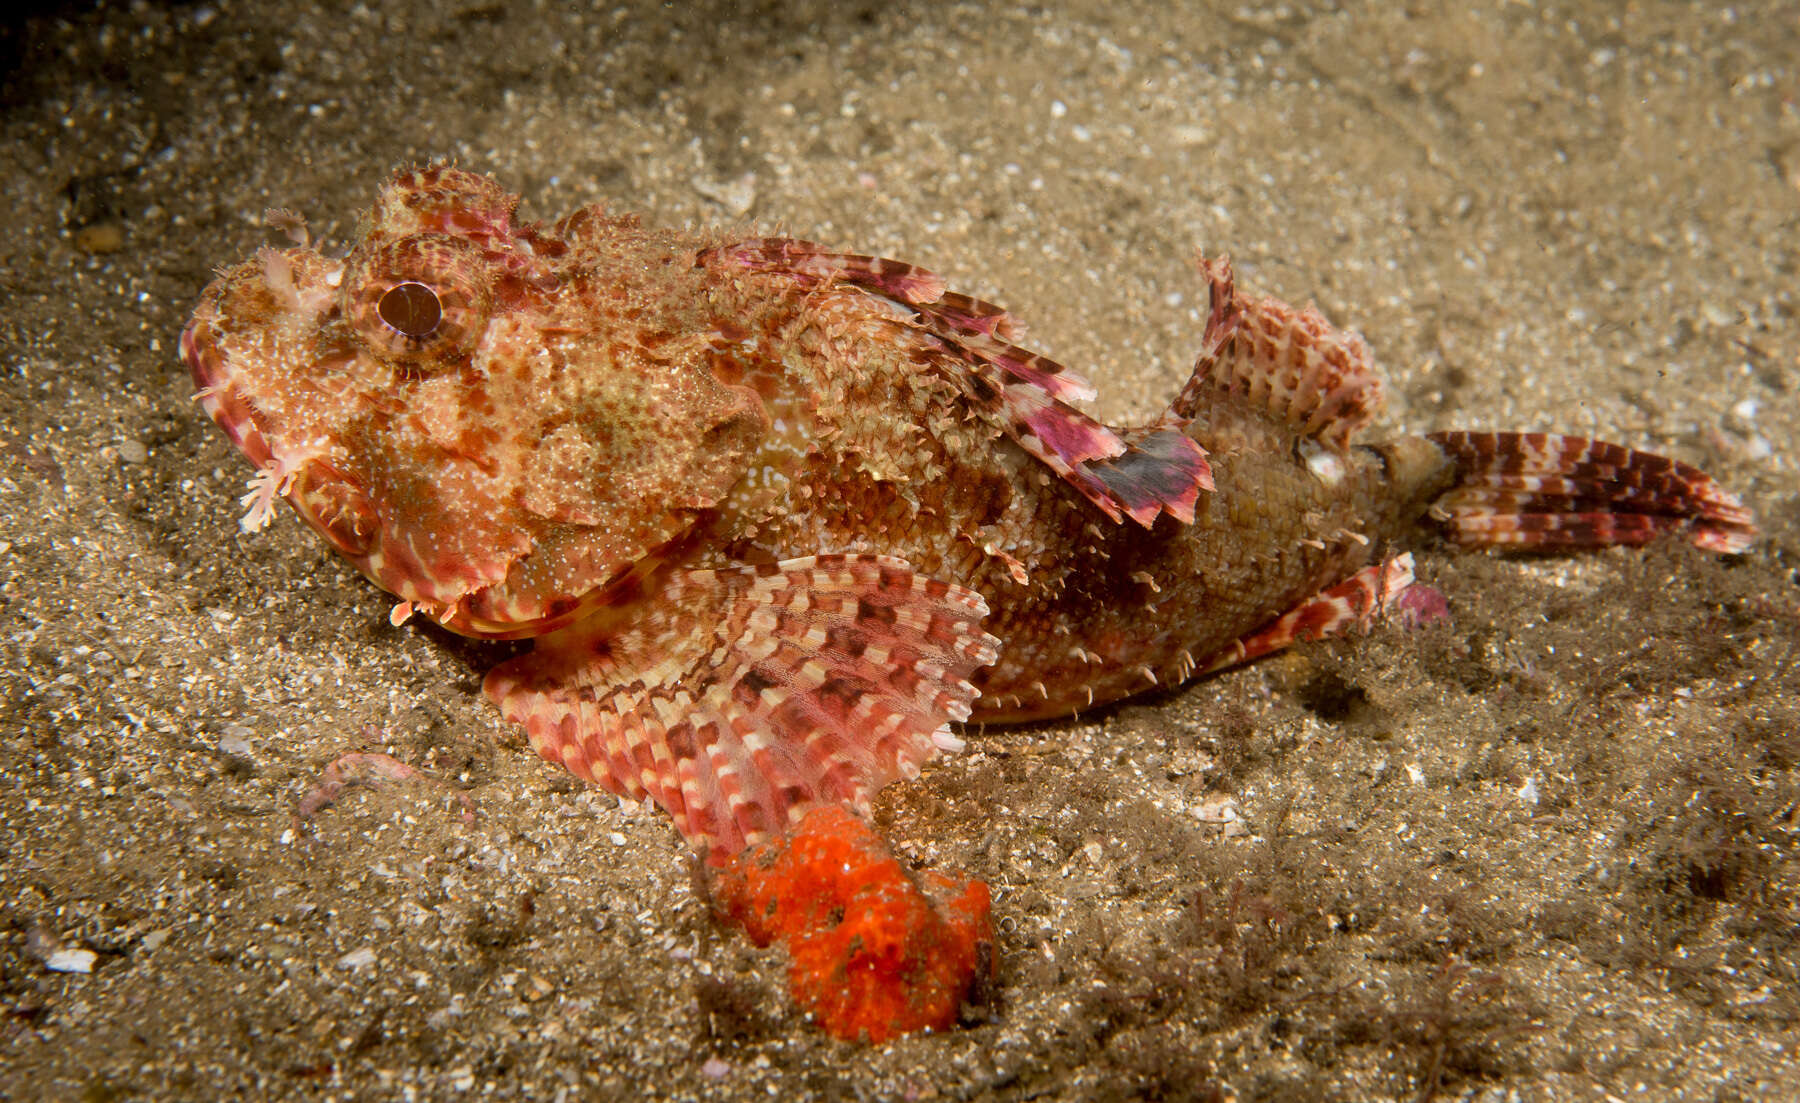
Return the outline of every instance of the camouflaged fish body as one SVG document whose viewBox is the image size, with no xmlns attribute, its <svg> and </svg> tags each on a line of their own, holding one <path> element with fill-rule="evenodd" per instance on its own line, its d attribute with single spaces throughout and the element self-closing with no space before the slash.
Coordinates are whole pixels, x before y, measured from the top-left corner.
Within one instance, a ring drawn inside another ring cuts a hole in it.
<svg viewBox="0 0 1800 1103">
<path fill-rule="evenodd" d="M 535 639 L 534 650 L 493 670 L 485 688 L 543 755 L 620 794 L 658 800 L 694 844 L 729 856 L 822 802 L 863 806 L 877 788 L 958 742 L 948 723 L 1063 715 L 1363 622 L 1406 590 L 1411 559 L 1393 551 L 1431 514 L 1461 543 L 1563 546 L 1639 543 L 1677 528 L 1718 551 L 1740 550 L 1751 537 L 1750 515 L 1699 471 L 1602 442 L 1542 434 L 1440 434 L 1366 446 L 1355 439 L 1381 400 L 1365 346 L 1312 312 L 1238 294 L 1225 262 L 1203 262 L 1212 308 L 1193 377 L 1158 422 L 1132 430 L 1105 427 L 1071 405 L 1092 393 L 1077 376 L 1020 346 L 1009 316 L 914 267 L 786 239 L 704 240 L 586 207 L 550 227 L 515 222 L 516 198 L 481 176 L 437 165 L 396 175 L 383 189 L 363 240 L 341 261 L 298 243 L 227 270 L 206 292 L 182 343 L 208 412 L 257 466 L 245 525 L 261 525 L 280 496 L 401 605 L 471 636 Z"/>
</svg>

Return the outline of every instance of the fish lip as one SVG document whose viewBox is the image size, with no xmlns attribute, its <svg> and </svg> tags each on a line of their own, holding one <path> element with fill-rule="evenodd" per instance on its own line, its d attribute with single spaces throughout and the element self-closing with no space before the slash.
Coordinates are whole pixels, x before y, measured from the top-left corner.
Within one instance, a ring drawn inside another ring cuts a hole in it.
<svg viewBox="0 0 1800 1103">
<path fill-rule="evenodd" d="M 239 450 L 258 468 L 268 467 L 274 460 L 274 451 L 267 439 L 253 409 L 238 393 L 229 365 L 229 359 L 212 339 L 210 303 L 204 302 L 180 335 L 180 355 L 188 367 L 197 389 L 195 396 L 207 414 Z"/>
<path fill-rule="evenodd" d="M 211 303 L 203 301 L 182 331 L 179 341 L 179 354 L 188 368 L 196 388 L 200 393 L 197 397 L 204 401 L 208 392 L 221 390 L 228 382 L 226 359 L 219 351 L 211 332 Z"/>
<path fill-rule="evenodd" d="M 200 355 L 198 330 L 202 324 L 202 319 L 196 314 L 183 329 L 179 341 L 180 355 L 189 369 L 197 389 L 204 390 L 215 385 L 215 379 L 204 357 Z"/>
</svg>

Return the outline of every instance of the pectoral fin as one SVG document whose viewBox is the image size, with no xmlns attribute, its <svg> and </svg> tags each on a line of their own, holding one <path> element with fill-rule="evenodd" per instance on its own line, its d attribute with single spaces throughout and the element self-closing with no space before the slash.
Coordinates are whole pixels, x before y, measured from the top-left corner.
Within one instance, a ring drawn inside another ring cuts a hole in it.
<svg viewBox="0 0 1800 1103">
<path fill-rule="evenodd" d="M 842 803 L 862 811 L 873 793 L 892 779 L 911 775 L 941 749 L 961 746 L 946 725 L 966 718 L 976 693 L 968 676 L 997 657 L 998 642 L 979 628 L 988 608 L 977 593 L 914 573 L 899 559 L 855 555 L 810 557 L 762 567 L 674 571 L 640 600 L 538 639 L 533 651 L 491 671 L 484 687 L 509 719 L 524 725 L 537 752 L 621 796 L 654 800 L 669 812 L 684 837 L 719 861 L 785 829 L 813 806 Z"/>
</svg>

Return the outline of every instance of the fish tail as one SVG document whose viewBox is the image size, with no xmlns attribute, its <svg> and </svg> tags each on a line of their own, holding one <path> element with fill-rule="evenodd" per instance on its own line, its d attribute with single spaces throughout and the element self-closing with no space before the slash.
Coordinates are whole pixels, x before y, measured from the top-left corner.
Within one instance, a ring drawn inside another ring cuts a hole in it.
<svg viewBox="0 0 1800 1103">
<path fill-rule="evenodd" d="M 1458 483 L 1432 505 L 1432 515 L 1446 524 L 1456 544 L 1544 550 L 1646 544 L 1666 533 L 1680 532 L 1701 548 L 1728 554 L 1745 551 L 1757 534 L 1752 513 L 1700 469 L 1666 457 L 1602 441 L 1544 433 L 1444 432 L 1427 435 L 1458 465 Z"/>
</svg>

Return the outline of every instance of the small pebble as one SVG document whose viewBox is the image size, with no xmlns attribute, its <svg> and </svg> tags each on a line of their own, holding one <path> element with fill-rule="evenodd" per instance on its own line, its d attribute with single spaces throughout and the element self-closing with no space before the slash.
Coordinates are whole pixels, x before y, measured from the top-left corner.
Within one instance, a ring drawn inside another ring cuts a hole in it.
<svg viewBox="0 0 1800 1103">
<path fill-rule="evenodd" d="M 59 949 L 49 954 L 44 963 L 48 969 L 56 972 L 90 974 L 98 957 L 95 952 L 87 949 Z"/>
<path fill-rule="evenodd" d="M 114 253 L 122 249 L 126 241 L 125 229 L 121 224 L 114 222 L 100 222 L 85 226 L 73 233 L 73 242 L 76 248 L 85 253 L 97 255 Z"/>
<path fill-rule="evenodd" d="M 1196 815 L 1202 822 L 1222 824 L 1234 823 L 1241 819 L 1241 811 L 1234 797 L 1223 795 L 1215 795 L 1204 800 L 1196 809 Z"/>
<path fill-rule="evenodd" d="M 755 173 L 745 173 L 737 179 L 723 182 L 715 182 L 699 177 L 692 178 L 691 184 L 698 193 L 723 207 L 734 216 L 744 216 L 754 206 L 757 194 Z"/>
<path fill-rule="evenodd" d="M 235 724 L 227 726 L 220 738 L 218 745 L 220 751 L 226 754 L 244 758 L 252 758 L 255 750 L 248 737 L 252 734 L 252 730 L 242 725 Z"/>
</svg>

